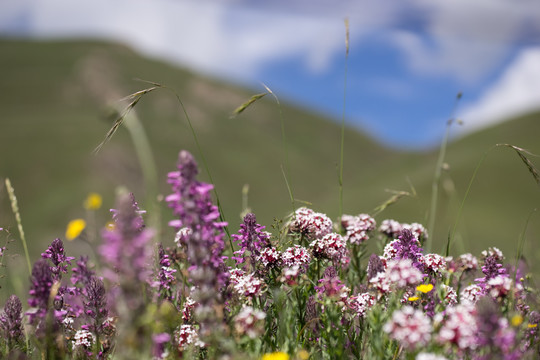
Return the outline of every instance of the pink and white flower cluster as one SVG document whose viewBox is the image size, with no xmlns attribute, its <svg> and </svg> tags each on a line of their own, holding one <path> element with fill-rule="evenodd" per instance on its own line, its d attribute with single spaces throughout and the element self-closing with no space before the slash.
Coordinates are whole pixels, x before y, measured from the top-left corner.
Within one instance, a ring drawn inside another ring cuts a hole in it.
<svg viewBox="0 0 540 360">
<path fill-rule="evenodd" d="M 396 340 L 405 348 L 409 350 L 413 350 L 425 345 L 428 344 L 431 339 L 432 325 L 429 317 L 420 310 L 416 310 L 412 306 L 406 305 L 392 314 L 392 319 L 384 325 L 383 329 L 391 338 Z"/>
<path fill-rule="evenodd" d="M 420 262 L 425 266 L 426 270 L 428 270 L 436 274 L 441 274 L 442 272 L 447 270 L 447 264 L 445 258 L 437 254 L 427 254 L 420 257 Z"/>
<path fill-rule="evenodd" d="M 324 214 L 315 212 L 313 210 L 304 207 L 296 210 L 293 218 L 289 226 L 290 231 L 300 233 L 309 240 L 319 239 L 333 231 L 333 224 L 330 218 Z"/>
<path fill-rule="evenodd" d="M 174 339 L 177 347 L 179 351 L 183 351 L 191 345 L 202 348 L 206 346 L 200 339 L 198 333 L 196 329 L 193 325 L 182 325 L 174 331 Z"/>
<path fill-rule="evenodd" d="M 263 334 L 264 330 L 264 320 L 266 315 L 263 311 L 257 310 L 249 306 L 242 307 L 242 309 L 234 319 L 234 323 L 235 329 L 239 335 L 246 335 L 250 338 L 253 339 Z"/>
<path fill-rule="evenodd" d="M 404 287 L 417 285 L 423 281 L 423 274 L 415 267 L 410 259 L 394 259 L 387 262 L 386 278 L 387 278 L 389 282 L 398 288 L 404 288 Z"/>
<path fill-rule="evenodd" d="M 475 315 L 476 310 L 474 305 L 470 303 L 464 303 L 451 307 L 447 307 L 445 314 L 436 314 L 435 323 L 442 323 L 437 336 L 437 341 L 442 344 L 451 344 L 455 345 L 462 350 L 474 349 L 476 346 L 476 341 L 477 325 Z"/>
<path fill-rule="evenodd" d="M 274 247 L 267 247 L 263 249 L 262 249 L 258 259 L 266 268 L 275 267 L 279 266 L 281 262 L 282 254 Z"/>
<path fill-rule="evenodd" d="M 402 230 L 406 229 L 410 230 L 417 240 L 425 240 L 428 236 L 427 231 L 424 226 L 418 223 L 413 223 L 409 224 L 405 223 L 400 223 L 397 221 L 392 219 L 388 219 L 382 221 L 378 231 L 390 238 L 394 239 L 398 237 Z"/>
<path fill-rule="evenodd" d="M 306 267 L 310 265 L 311 259 L 311 254 L 309 250 L 299 245 L 295 245 L 292 247 L 288 247 L 282 255 L 282 260 L 285 266 L 291 267 L 297 265 L 301 267 Z"/>
<path fill-rule="evenodd" d="M 354 311 L 356 316 L 363 318 L 365 315 L 368 309 L 372 307 L 376 302 L 375 296 L 369 293 L 362 293 L 355 296 L 350 297 L 348 301 L 348 306 Z"/>
<path fill-rule="evenodd" d="M 347 252 L 346 243 L 345 239 L 340 235 L 336 233 L 331 233 L 324 236 L 323 238 L 314 240 L 310 245 L 312 249 L 314 256 L 320 258 L 325 258 L 333 260 L 338 260 L 345 256 Z"/>
<path fill-rule="evenodd" d="M 376 223 L 373 218 L 366 214 L 361 214 L 357 216 L 343 215 L 341 221 L 342 226 L 346 229 L 346 234 L 345 238 L 348 243 L 359 245 L 369 239 L 369 233 L 376 228 Z"/>
</svg>

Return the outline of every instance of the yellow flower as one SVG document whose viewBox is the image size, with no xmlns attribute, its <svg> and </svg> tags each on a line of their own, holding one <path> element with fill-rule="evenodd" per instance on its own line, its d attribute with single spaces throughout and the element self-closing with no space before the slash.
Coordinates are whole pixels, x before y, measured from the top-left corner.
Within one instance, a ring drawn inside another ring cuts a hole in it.
<svg viewBox="0 0 540 360">
<path fill-rule="evenodd" d="M 511 318 L 511 324 L 515 327 L 517 327 L 522 324 L 523 320 L 523 317 L 521 315 L 517 314 Z"/>
<path fill-rule="evenodd" d="M 102 204 L 102 196 L 96 193 L 89 193 L 83 204 L 84 208 L 88 209 L 89 210 L 96 210 L 100 208 Z"/>
<path fill-rule="evenodd" d="M 262 360 L 287 360 L 289 359 L 289 355 L 287 353 L 281 352 L 276 352 L 272 353 L 268 353 L 263 355 L 261 359 Z"/>
<path fill-rule="evenodd" d="M 537 326 L 537 324 L 528 324 L 528 328 L 536 328 Z"/>
<path fill-rule="evenodd" d="M 85 228 L 86 226 L 86 221 L 82 219 L 74 219 L 68 223 L 66 231 L 66 239 L 70 241 L 73 240 L 78 237 Z"/>
<path fill-rule="evenodd" d="M 309 355 L 308 351 L 307 351 L 303 349 L 299 351 L 297 355 L 298 355 L 298 356 L 301 360 L 305 360 L 309 359 Z"/>
<path fill-rule="evenodd" d="M 419 297 L 415 296 L 411 297 L 409 297 L 408 300 L 411 301 L 415 301 L 419 300 Z"/>
<path fill-rule="evenodd" d="M 421 292 L 423 293 L 427 293 L 433 290 L 433 285 L 431 284 L 423 284 L 416 287 L 416 290 Z"/>
</svg>

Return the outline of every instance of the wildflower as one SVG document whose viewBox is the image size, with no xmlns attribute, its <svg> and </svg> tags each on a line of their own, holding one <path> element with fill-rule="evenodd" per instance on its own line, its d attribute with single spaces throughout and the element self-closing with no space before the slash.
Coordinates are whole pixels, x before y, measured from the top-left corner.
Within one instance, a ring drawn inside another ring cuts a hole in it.
<svg viewBox="0 0 540 360">
<path fill-rule="evenodd" d="M 190 236 L 191 236 L 193 232 L 191 228 L 187 227 L 181 227 L 177 232 L 174 241 L 177 246 L 180 247 L 188 243 L 189 237 Z"/>
<path fill-rule="evenodd" d="M 386 273 L 380 272 L 374 276 L 374 277 L 369 280 L 370 286 L 376 289 L 381 296 L 390 292 L 390 283 L 387 277 Z"/>
<path fill-rule="evenodd" d="M 331 233 L 324 236 L 323 238 L 314 240 L 310 245 L 313 250 L 313 255 L 318 258 L 324 258 L 332 260 L 339 260 L 346 255 L 347 250 L 345 241 L 341 235 L 335 233 Z"/>
<path fill-rule="evenodd" d="M 453 306 L 457 304 L 457 294 L 454 288 L 453 287 L 443 284 L 441 285 L 442 291 L 442 295 L 444 303 L 448 306 Z"/>
<path fill-rule="evenodd" d="M 409 259 L 401 259 L 399 260 L 390 260 L 387 264 L 386 277 L 390 283 L 394 285 L 398 288 L 403 288 L 407 286 L 419 284 L 423 279 L 423 275 L 418 269 L 414 267 L 412 261 Z"/>
<path fill-rule="evenodd" d="M 252 274 L 247 274 L 236 279 L 236 283 L 232 286 L 237 294 L 243 297 L 252 298 L 256 296 L 259 296 L 262 290 L 264 283 L 260 279 L 256 277 Z"/>
<path fill-rule="evenodd" d="M 397 340 L 403 347 L 409 350 L 413 350 L 428 343 L 431 338 L 432 327 L 430 319 L 420 310 L 416 310 L 412 307 L 407 305 L 399 310 L 394 311 L 392 315 L 392 319 L 383 326 L 383 330 L 393 339 Z"/>
<path fill-rule="evenodd" d="M 290 286 L 293 286 L 297 284 L 298 280 L 299 277 L 302 271 L 299 265 L 292 265 L 294 266 L 284 268 L 283 267 L 281 276 L 279 280 L 283 283 L 285 283 Z"/>
<path fill-rule="evenodd" d="M 250 269 L 255 270 L 256 263 L 261 253 L 262 249 L 269 245 L 269 234 L 263 231 L 265 227 L 257 224 L 255 214 L 249 213 L 244 217 L 243 222 L 240 226 L 239 234 L 231 235 L 241 249 L 235 252 L 235 254 L 240 256 L 234 257 L 234 258 L 238 264 L 245 263 L 245 258 L 246 254 L 249 254 L 249 262 L 245 264 L 246 270 Z"/>
<path fill-rule="evenodd" d="M 88 263 L 88 256 L 82 256 L 76 261 L 76 265 L 72 269 L 71 283 L 74 285 L 81 284 L 85 287 L 89 284 L 91 278 L 95 275 L 94 271 L 89 268 Z"/>
<path fill-rule="evenodd" d="M 217 310 L 223 303 L 220 291 L 225 285 L 228 275 L 223 261 L 224 237 L 224 230 L 226 223 L 217 221 L 220 216 L 218 209 L 212 202 L 210 192 L 214 186 L 195 180 L 198 173 L 197 165 L 192 155 L 186 151 L 180 151 L 177 165 L 178 171 L 168 173 L 168 182 L 174 192 L 166 197 L 166 201 L 178 218 L 169 223 L 178 231 L 181 227 L 189 227 L 192 231 L 187 243 L 187 258 L 190 265 L 190 279 L 194 287 L 191 295 L 198 304 L 194 314 L 201 326 L 201 333 L 203 338 L 220 329 Z"/>
<path fill-rule="evenodd" d="M 84 208 L 88 210 L 97 210 L 101 207 L 102 203 L 102 198 L 100 194 L 92 192 L 93 193 L 89 193 L 85 200 L 83 204 Z"/>
<path fill-rule="evenodd" d="M 266 314 L 259 310 L 254 309 L 250 306 L 246 306 L 242 308 L 242 309 L 234 319 L 234 325 L 236 330 L 238 334 L 243 335 L 247 335 L 249 338 L 254 339 L 259 336 L 264 332 L 264 321 Z"/>
<path fill-rule="evenodd" d="M 158 293 L 161 297 L 165 299 L 172 300 L 173 296 L 170 292 L 171 290 L 171 286 L 175 281 L 174 273 L 176 273 L 175 269 L 171 268 L 171 262 L 168 255 L 164 251 L 162 244 L 159 244 L 158 248 L 159 268 L 156 281 L 154 282 L 154 286 L 158 287 Z"/>
<path fill-rule="evenodd" d="M 323 278 L 318 281 L 321 286 L 315 286 L 315 289 L 319 295 L 323 295 L 329 297 L 334 297 L 340 299 L 344 299 L 347 295 L 348 291 L 350 291 L 342 282 L 339 278 L 335 269 L 333 266 L 329 266 L 324 272 Z"/>
<path fill-rule="evenodd" d="M 184 306 L 182 312 L 182 320 L 186 323 L 190 323 L 192 319 L 193 308 L 194 309 L 196 305 L 195 301 L 191 298 L 187 297 L 184 303 Z"/>
<path fill-rule="evenodd" d="M 52 262 L 53 266 L 51 268 L 53 275 L 53 280 L 58 281 L 61 279 L 61 273 L 67 273 L 67 269 L 74 257 L 69 257 L 65 256 L 64 246 L 62 241 L 57 237 L 49 246 L 45 252 L 40 255 L 44 259 L 48 259 Z"/>
<path fill-rule="evenodd" d="M 483 289 L 479 286 L 475 284 L 472 284 L 463 289 L 460 294 L 460 303 L 470 303 L 475 304 L 479 299 L 479 298 L 483 296 Z"/>
<path fill-rule="evenodd" d="M 261 360 L 289 360 L 289 356 L 287 353 L 281 352 L 276 352 L 272 353 L 267 353 L 262 356 Z"/>
<path fill-rule="evenodd" d="M 375 296 L 369 293 L 362 293 L 352 297 L 348 301 L 348 306 L 355 311 L 355 315 L 361 318 L 365 317 L 366 311 L 374 305 L 376 301 Z"/>
<path fill-rule="evenodd" d="M 489 247 L 488 249 L 481 252 L 481 255 L 484 260 L 488 257 L 495 257 L 496 262 L 501 263 L 505 258 L 501 250 L 495 247 Z"/>
<path fill-rule="evenodd" d="M 396 252 L 395 258 L 400 259 L 410 259 L 414 267 L 415 267 L 423 273 L 424 267 L 421 260 L 423 250 L 419 246 L 418 240 L 414 235 L 409 229 L 403 229 L 399 237 L 399 242 L 394 242 L 393 245 Z"/>
<path fill-rule="evenodd" d="M 297 265 L 304 269 L 308 267 L 311 260 L 311 255 L 309 251 L 305 248 L 299 245 L 295 245 L 292 247 L 288 247 L 282 255 L 282 260 L 285 266 L 290 267 Z"/>
<path fill-rule="evenodd" d="M 205 345 L 199 338 L 199 336 L 195 327 L 191 325 L 182 325 L 174 331 L 174 339 L 177 347 L 179 351 L 184 351 L 189 345 L 195 346 L 201 348 L 205 347 Z"/>
<path fill-rule="evenodd" d="M 332 232 L 333 226 L 331 219 L 324 214 L 315 212 L 313 210 L 306 208 L 300 208 L 295 211 L 293 219 L 289 225 L 289 230 L 294 233 L 299 233 L 306 237 L 309 240 L 313 240 L 318 239 Z"/>
<path fill-rule="evenodd" d="M 447 264 L 445 258 L 437 254 L 427 254 L 420 257 L 420 262 L 425 266 L 425 270 L 436 275 L 440 275 L 444 271 L 447 269 Z"/>
<path fill-rule="evenodd" d="M 422 284 L 418 286 L 417 285 L 416 290 L 421 292 L 425 294 L 426 293 L 431 292 L 433 289 L 433 284 Z"/>
<path fill-rule="evenodd" d="M 520 326 L 523 322 L 523 317 L 521 315 L 517 314 L 513 316 L 512 315 L 511 322 L 512 326 L 516 327 Z"/>
<path fill-rule="evenodd" d="M 72 220 L 68 223 L 65 235 L 67 240 L 70 241 L 75 239 L 80 236 L 82 232 L 86 227 L 86 221 L 83 219 L 78 218 L 80 219 L 76 219 Z"/>
<path fill-rule="evenodd" d="M 462 350 L 475 349 L 477 345 L 475 337 L 476 336 L 477 326 L 475 316 L 476 311 L 474 305 L 470 303 L 456 305 L 455 307 L 447 307 L 444 318 L 438 314 L 436 317 L 442 317 L 435 322 L 443 322 L 437 336 L 437 341 L 442 344 L 453 344 Z"/>
<path fill-rule="evenodd" d="M 482 272 L 486 275 L 482 278 L 474 279 L 485 292 L 486 287 L 490 280 L 495 278 L 499 276 L 507 277 L 506 270 L 499 262 L 497 255 L 488 255 L 484 260 L 484 264 L 482 267 Z"/>
<path fill-rule="evenodd" d="M 95 340 L 93 334 L 87 330 L 82 329 L 77 331 L 74 336 L 73 347 L 74 350 L 78 348 L 78 347 L 82 347 L 85 349 L 91 349 L 92 345 Z"/>
<path fill-rule="evenodd" d="M 40 321 L 44 318 L 47 312 L 49 299 L 53 282 L 53 274 L 46 260 L 40 259 L 33 266 L 31 279 L 31 284 L 28 301 L 29 306 L 35 308 L 33 312 L 27 313 L 29 317 L 29 323 L 34 324 L 36 320 Z"/>
<path fill-rule="evenodd" d="M 107 297 L 104 285 L 102 280 L 94 276 L 90 280 L 86 288 L 86 298 L 84 302 L 84 312 L 86 316 L 92 320 L 92 324 L 88 328 L 98 334 L 102 333 L 104 320 L 108 318 Z"/>
<path fill-rule="evenodd" d="M 507 319 L 502 317 L 495 301 L 488 297 L 484 297 L 477 302 L 477 329 L 476 340 L 479 345 L 489 347 L 490 351 L 496 353 L 498 352 L 504 355 L 509 355 L 515 346 L 515 331 L 509 327 Z"/>
<path fill-rule="evenodd" d="M 386 264 L 385 266 L 386 259 L 380 257 L 376 254 L 372 254 L 369 259 L 367 269 L 367 276 L 368 280 L 370 280 L 375 277 L 378 273 L 383 273 L 386 269 Z"/>
<path fill-rule="evenodd" d="M 394 239 L 398 237 L 403 228 L 401 224 L 397 221 L 390 219 L 386 219 L 388 220 L 383 220 L 378 230 L 383 234 L 388 237 Z"/>
<path fill-rule="evenodd" d="M 108 268 L 104 275 L 113 282 L 121 281 L 126 284 L 133 280 L 145 282 L 149 281 L 151 276 L 152 252 L 150 241 L 153 235 L 153 231 L 146 228 L 137 203 L 134 198 L 133 194 L 119 196 L 117 203 L 117 210 L 111 210 L 115 224 L 114 230 L 106 230 L 102 232 L 103 244 L 99 247 L 99 251 L 103 259 L 105 264 Z"/>
<path fill-rule="evenodd" d="M 403 224 L 402 227 L 403 231 L 405 229 L 409 230 L 416 239 L 418 242 L 422 243 L 428 238 L 428 234 L 427 231 L 424 226 L 418 223 L 413 223 L 409 224 Z"/>
<path fill-rule="evenodd" d="M 400 242 L 400 240 L 396 239 L 387 244 L 384 249 L 383 251 L 383 255 L 382 257 L 387 260 L 389 260 L 397 258 L 398 254 L 398 245 Z"/>
<path fill-rule="evenodd" d="M 12 348 L 14 345 L 19 344 L 23 341 L 22 312 L 22 305 L 20 299 L 15 295 L 11 295 L 6 302 L 2 313 L 0 313 L 0 326 L 2 337 L 7 341 L 8 348 Z"/>
<path fill-rule="evenodd" d="M 344 220 L 342 216 L 342 224 L 347 232 L 345 238 L 348 243 L 355 244 L 361 244 L 369 239 L 369 232 L 375 229 L 376 223 L 373 218 L 366 214 L 362 214 L 352 217 L 345 217 Z"/>
<path fill-rule="evenodd" d="M 281 262 L 282 254 L 274 247 L 267 247 L 263 249 L 262 249 L 259 256 L 257 260 L 266 268 L 278 267 L 279 266 Z"/>
<path fill-rule="evenodd" d="M 511 290 L 513 281 L 509 277 L 503 276 L 496 276 L 488 281 L 486 285 L 486 289 L 491 297 L 495 299 L 500 297 L 502 298 L 508 295 Z M 516 284 L 520 286 L 520 284 Z"/>
<path fill-rule="evenodd" d="M 478 268 L 478 261 L 476 257 L 469 253 L 461 254 L 457 261 L 458 267 L 464 270 L 474 270 Z"/>
</svg>

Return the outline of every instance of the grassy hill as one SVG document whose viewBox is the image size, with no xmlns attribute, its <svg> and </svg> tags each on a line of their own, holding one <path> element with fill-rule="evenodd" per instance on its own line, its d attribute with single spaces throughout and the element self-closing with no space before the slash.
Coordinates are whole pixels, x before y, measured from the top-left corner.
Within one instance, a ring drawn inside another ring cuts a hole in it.
<svg viewBox="0 0 540 360">
<path fill-rule="evenodd" d="M 121 128 L 97 156 L 90 154 L 111 126 L 108 106 L 125 96 L 149 85 L 132 80 L 140 78 L 164 84 L 175 90 L 185 105 L 194 127 L 232 231 L 237 231 L 242 207 L 242 188 L 249 183 L 249 205 L 262 223 L 270 227 L 275 217 L 282 218 L 292 209 L 282 172 L 284 153 L 281 138 L 280 109 L 269 95 L 232 120 L 229 116 L 234 109 L 259 90 L 244 89 L 197 75 L 159 61 L 143 58 L 124 46 L 97 42 L 40 42 L 3 39 L 0 43 L 2 78 L 0 82 L 0 177 L 9 177 L 17 193 L 24 226 L 34 259 L 56 237 L 62 237 L 69 219 L 85 216 L 81 203 L 88 192 L 95 191 L 103 194 L 105 203 L 99 214 L 101 222 L 108 220 L 108 208 L 113 207 L 115 187 L 122 185 L 128 187 L 144 205 L 146 196 L 143 176 L 130 138 L 125 128 Z M 422 152 L 400 152 L 386 148 L 355 129 L 347 128 L 345 141 L 344 208 L 346 213 L 370 212 L 391 196 L 385 189 L 410 191 L 411 183 L 417 196 L 404 198 L 379 215 L 377 221 L 392 217 L 399 221 L 427 223 L 433 177 L 438 150 Z M 514 152 L 506 148 L 497 148 L 489 152 L 473 184 L 459 224 L 454 252 L 469 251 L 476 253 L 490 245 L 499 247 L 511 257 L 530 210 L 540 205 L 540 189 Z M 294 107 L 281 98 L 290 167 L 290 184 L 296 199 L 310 202 L 312 207 L 334 218 L 338 215 L 338 183 L 337 168 L 340 146 L 340 128 L 338 124 L 307 110 Z M 437 251 L 443 247 L 475 168 L 485 151 L 498 143 L 510 143 L 540 154 L 540 114 L 532 114 L 460 139 L 449 146 L 447 159 L 448 169 L 442 177 L 434 246 Z M 202 166 L 202 159 L 175 95 L 171 92 L 160 90 L 145 96 L 134 110 L 147 131 L 156 164 L 160 194 L 167 195 L 166 173 L 174 169 L 179 149 L 191 150 Z M 540 213 L 532 216 L 528 229 L 526 255 L 539 259 Z M 14 238 L 18 238 L 5 189 L 0 187 L 0 227 L 11 228 Z M 68 250 L 87 252 L 85 245 L 68 244 Z M 162 203 L 163 223 L 171 217 Z M 208 175 L 201 168 L 201 179 L 208 181 Z"/>
</svg>

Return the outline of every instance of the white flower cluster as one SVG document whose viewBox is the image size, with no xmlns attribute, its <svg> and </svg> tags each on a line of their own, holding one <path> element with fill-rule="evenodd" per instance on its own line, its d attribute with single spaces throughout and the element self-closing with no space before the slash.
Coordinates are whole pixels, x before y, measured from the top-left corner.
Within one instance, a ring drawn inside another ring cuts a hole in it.
<svg viewBox="0 0 540 360">
<path fill-rule="evenodd" d="M 246 274 L 248 275 L 241 276 L 236 279 L 236 283 L 232 286 L 238 295 L 250 298 L 260 295 L 263 285 L 263 281 L 252 274 Z"/>
<path fill-rule="evenodd" d="M 482 258 L 484 259 L 488 257 L 489 256 L 495 256 L 495 259 L 496 257 L 498 263 L 502 263 L 505 258 L 501 250 L 495 247 L 489 247 L 488 250 L 485 250 L 481 252 Z"/>
<path fill-rule="evenodd" d="M 281 253 L 274 247 L 267 247 L 263 249 L 262 249 L 258 258 L 258 262 L 259 261 L 266 267 L 278 266 L 281 260 Z"/>
<path fill-rule="evenodd" d="M 464 270 L 474 270 L 478 268 L 478 261 L 476 257 L 470 253 L 461 254 L 457 261 L 457 263 L 458 267 Z"/>
<path fill-rule="evenodd" d="M 307 239 L 312 240 L 320 238 L 332 232 L 333 226 L 332 220 L 324 214 L 315 212 L 308 208 L 300 208 L 296 210 L 296 212 L 289 226 L 290 231 L 302 233 Z"/>
<path fill-rule="evenodd" d="M 185 350 L 188 346 L 193 345 L 201 348 L 205 346 L 204 342 L 202 342 L 199 338 L 197 331 L 193 325 L 182 325 L 174 331 L 174 338 L 179 351 Z"/>
<path fill-rule="evenodd" d="M 242 308 L 242 309 L 234 319 L 235 329 L 240 335 L 246 335 L 252 339 L 253 339 L 261 335 L 264 331 L 264 321 L 266 314 L 262 311 L 254 309 L 250 306 L 246 306 Z"/>
<path fill-rule="evenodd" d="M 182 247 L 184 243 L 186 245 L 187 241 L 192 234 L 192 229 L 187 227 L 183 227 L 178 230 L 178 231 L 175 236 L 175 237 L 174 241 L 177 246 L 178 247 Z"/>
<path fill-rule="evenodd" d="M 421 352 L 416 356 L 415 360 L 448 360 L 447 358 L 441 355 L 430 353 Z"/>
<path fill-rule="evenodd" d="M 403 288 L 407 286 L 414 285 L 421 283 L 423 279 L 423 275 L 418 269 L 414 267 L 410 259 L 394 259 L 388 261 L 387 264 L 386 277 L 390 283 L 394 285 L 398 288 Z"/>
<path fill-rule="evenodd" d="M 457 294 L 454 288 L 450 286 L 443 284 L 441 285 L 443 292 L 443 296 L 444 296 L 443 300 L 446 305 L 449 306 L 453 306 L 457 304 Z"/>
<path fill-rule="evenodd" d="M 340 235 L 336 233 L 331 233 L 326 235 L 321 239 L 317 239 L 310 243 L 310 247 L 312 248 L 314 256 L 319 257 L 331 259 L 340 259 L 347 251 L 345 239 Z"/>
<path fill-rule="evenodd" d="M 281 278 L 280 276 L 280 281 L 287 284 L 292 286 L 296 284 L 298 278 L 301 273 L 301 269 L 299 265 L 294 265 L 292 266 L 283 268 Z"/>
<path fill-rule="evenodd" d="M 353 244 L 361 244 L 369 239 L 369 232 L 374 230 L 376 226 L 376 222 L 373 218 L 366 214 L 361 214 L 357 216 L 344 215 L 341 221 L 343 225 L 347 232 L 345 237 L 347 242 Z"/>
<path fill-rule="evenodd" d="M 397 238 L 402 229 L 402 225 L 397 221 L 392 219 L 385 219 L 387 220 L 383 220 L 379 228 L 379 232 L 380 232 L 388 237 L 393 238 Z"/>
<path fill-rule="evenodd" d="M 428 343 L 431 339 L 432 326 L 429 317 L 420 310 L 417 310 L 408 305 L 396 310 L 392 315 L 392 319 L 383 326 L 383 330 L 392 338 L 398 341 L 405 348 L 409 350 L 413 350 Z"/>
<path fill-rule="evenodd" d="M 439 343 L 444 344 L 451 343 L 456 345 L 463 350 L 476 348 L 476 338 L 477 326 L 475 316 L 475 306 L 469 302 L 452 307 L 447 307 L 445 314 L 440 313 L 435 316 L 435 323 L 443 323 L 438 333 L 437 340 Z"/>
<path fill-rule="evenodd" d="M 504 297 L 509 294 L 512 288 L 512 283 L 513 283 L 511 278 L 506 276 L 497 276 L 487 281 L 487 288 L 490 296 L 495 299 Z M 521 284 L 518 283 L 517 285 L 521 288 Z"/>
<path fill-rule="evenodd" d="M 473 284 L 472 284 L 463 289 L 460 294 L 460 303 L 465 303 L 476 304 L 476 303 L 484 294 L 482 289 L 479 285 Z"/>
<path fill-rule="evenodd" d="M 311 255 L 309 250 L 299 245 L 295 245 L 292 247 L 288 247 L 282 255 L 282 260 L 285 266 L 291 267 L 295 265 L 302 267 L 307 267 L 311 261 Z"/>
<path fill-rule="evenodd" d="M 349 297 L 348 303 L 349 307 L 354 310 L 356 315 L 360 317 L 365 317 L 366 311 L 374 305 L 376 301 L 374 296 L 369 293 L 363 293 L 356 296 Z"/>
<path fill-rule="evenodd" d="M 400 243 L 400 240 L 396 239 L 388 243 L 384 248 L 382 257 L 386 259 L 387 260 L 394 259 L 397 255 L 398 252 L 394 244 Z"/>
<path fill-rule="evenodd" d="M 447 269 L 447 264 L 445 258 L 440 255 L 436 254 L 427 254 L 420 257 L 420 261 L 426 268 L 426 269 L 431 271 L 437 274 L 440 274 Z"/>
<path fill-rule="evenodd" d="M 74 350 L 79 347 L 83 346 L 86 350 L 91 348 L 94 341 L 95 341 L 94 336 L 90 331 L 86 330 L 78 330 L 75 334 L 73 340 L 73 348 Z"/>
</svg>

